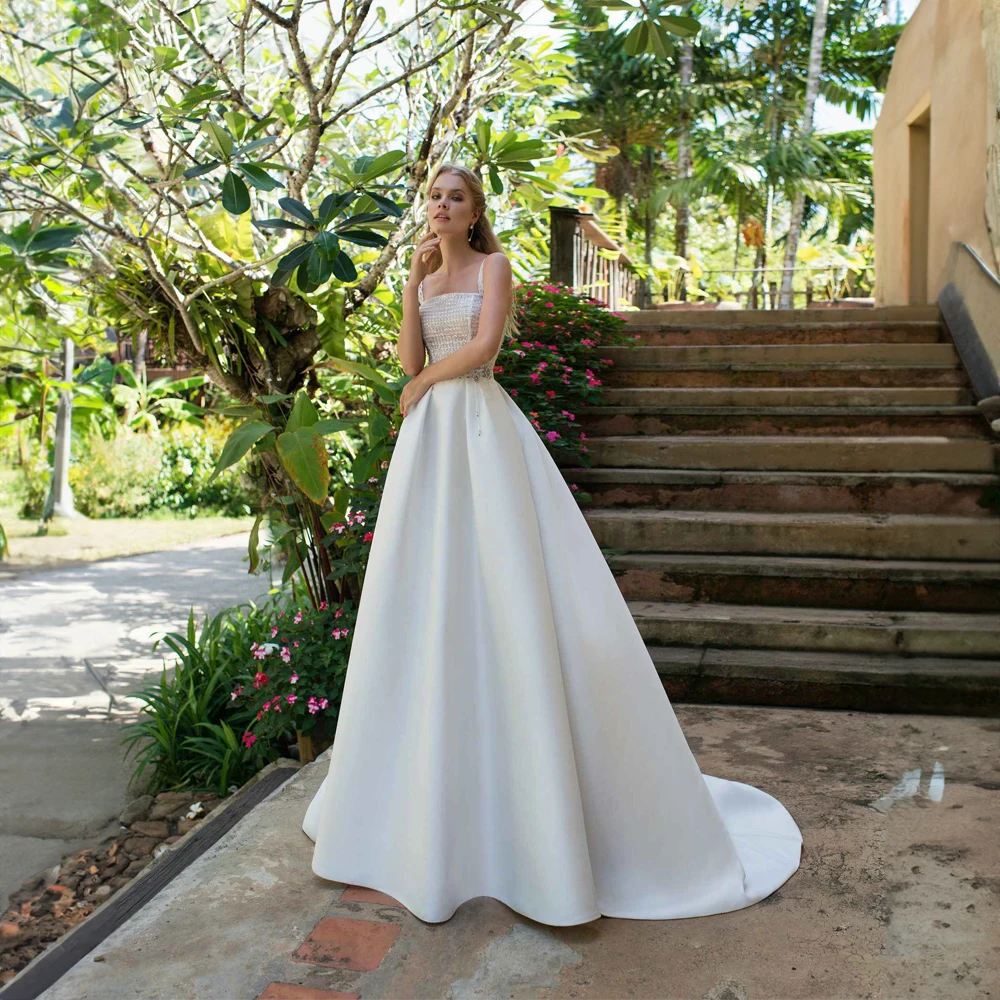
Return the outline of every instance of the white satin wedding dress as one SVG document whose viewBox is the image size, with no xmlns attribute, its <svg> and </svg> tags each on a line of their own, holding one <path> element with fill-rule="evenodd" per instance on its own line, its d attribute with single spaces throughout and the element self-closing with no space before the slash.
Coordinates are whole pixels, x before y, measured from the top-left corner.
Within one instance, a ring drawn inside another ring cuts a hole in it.
<svg viewBox="0 0 1000 1000">
<path fill-rule="evenodd" d="M 493 376 L 493 361 L 468 375 L 434 384 L 404 418 L 394 449 L 371 545 L 329 769 L 304 816 L 302 830 L 315 842 L 311 869 L 322 878 L 384 891 L 425 922 L 447 921 L 464 900 L 492 896 L 526 917 L 551 925 L 577 925 L 604 916 L 651 919 L 692 917 L 741 909 L 771 894 L 799 867 L 802 838 L 797 824 L 780 801 L 754 786 L 701 773 L 616 581 L 568 485 L 530 422 Z M 466 343 L 476 332 L 482 293 L 482 269 L 478 292 L 418 297 L 424 339 L 432 363 Z"/>
</svg>

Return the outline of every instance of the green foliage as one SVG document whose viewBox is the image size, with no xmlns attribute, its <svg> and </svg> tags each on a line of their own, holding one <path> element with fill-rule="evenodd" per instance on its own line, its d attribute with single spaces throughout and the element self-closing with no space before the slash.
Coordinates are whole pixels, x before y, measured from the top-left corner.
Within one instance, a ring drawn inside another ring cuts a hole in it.
<svg viewBox="0 0 1000 1000">
<path fill-rule="evenodd" d="M 134 517 L 151 507 L 157 489 L 163 457 L 163 445 L 158 439 L 143 434 L 124 431 L 113 439 L 93 437 L 83 443 L 82 455 L 70 467 L 70 480 L 76 508 L 88 517 Z"/>
<path fill-rule="evenodd" d="M 575 294 L 565 286 L 543 282 L 531 282 L 518 286 L 518 338 L 505 344 L 497 358 L 496 371 L 509 395 L 514 398 L 554 456 L 564 455 L 584 466 L 589 465 L 585 434 L 576 418 L 576 411 L 582 407 L 600 402 L 602 381 L 599 375 L 614 365 L 611 359 L 601 357 L 603 347 L 632 344 L 635 338 L 624 333 L 624 314 L 608 311 L 601 300 Z M 578 500 L 585 503 L 589 495 L 577 493 Z"/>
<path fill-rule="evenodd" d="M 235 702 L 254 716 L 241 738 L 249 750 L 259 741 L 274 743 L 290 730 L 309 734 L 319 725 L 334 729 L 338 716 L 349 658 L 356 612 L 351 601 L 333 608 L 322 602 L 318 608 L 291 605 L 276 613 L 266 634 L 252 643 L 253 667 L 236 678 Z"/>
<path fill-rule="evenodd" d="M 176 664 L 171 671 L 166 663 L 157 683 L 145 687 L 133 696 L 144 703 L 136 721 L 129 725 L 120 743 L 126 747 L 125 757 L 135 753 L 134 780 L 138 781 L 150 767 L 149 792 L 190 788 L 228 794 L 282 752 L 279 747 L 262 743 L 248 750 L 231 737 L 244 731 L 251 718 L 247 710 L 233 705 L 233 683 L 251 659 L 254 636 L 264 635 L 275 612 L 272 606 L 258 607 L 252 603 L 221 611 L 212 618 L 206 618 L 199 633 L 191 613 L 185 633 L 168 633 L 154 644 L 154 650 L 162 643 L 176 655 Z"/>
<path fill-rule="evenodd" d="M 217 420 L 208 420 L 202 428 L 191 425 L 178 425 L 161 434 L 162 460 L 150 501 L 150 509 L 166 509 L 183 512 L 191 517 L 207 513 L 237 517 L 250 513 L 253 496 L 245 484 L 242 472 L 232 467 L 218 477 L 213 477 L 213 471 L 228 430 L 227 424 Z"/>
</svg>

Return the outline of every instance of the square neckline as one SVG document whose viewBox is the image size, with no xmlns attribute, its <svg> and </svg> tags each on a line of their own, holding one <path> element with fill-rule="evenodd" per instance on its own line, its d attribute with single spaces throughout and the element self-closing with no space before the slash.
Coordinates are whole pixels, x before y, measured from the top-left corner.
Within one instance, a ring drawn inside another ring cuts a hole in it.
<svg viewBox="0 0 1000 1000">
<path fill-rule="evenodd" d="M 424 279 L 422 279 L 418 286 L 418 305 L 421 306 L 438 298 L 445 297 L 451 295 L 471 295 L 475 296 L 482 295 L 484 291 L 483 286 L 483 269 L 485 265 L 485 261 L 489 255 L 487 254 L 481 263 L 478 275 L 478 291 L 470 292 L 452 292 L 440 293 L 429 298 L 424 297 L 422 289 Z"/>
</svg>

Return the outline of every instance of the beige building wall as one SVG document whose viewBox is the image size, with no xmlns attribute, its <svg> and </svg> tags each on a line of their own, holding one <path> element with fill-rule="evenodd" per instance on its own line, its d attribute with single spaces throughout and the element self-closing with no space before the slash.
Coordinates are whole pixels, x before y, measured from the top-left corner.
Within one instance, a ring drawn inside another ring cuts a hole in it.
<svg viewBox="0 0 1000 1000">
<path fill-rule="evenodd" d="M 876 305 L 935 302 L 947 279 L 947 261 L 954 241 L 970 243 L 985 261 L 996 264 L 987 218 L 987 148 L 993 140 L 996 102 L 987 100 L 987 61 L 984 46 L 984 20 L 990 22 L 992 10 L 984 10 L 984 4 L 996 4 L 999 0 L 922 0 L 900 38 L 874 138 Z"/>
</svg>

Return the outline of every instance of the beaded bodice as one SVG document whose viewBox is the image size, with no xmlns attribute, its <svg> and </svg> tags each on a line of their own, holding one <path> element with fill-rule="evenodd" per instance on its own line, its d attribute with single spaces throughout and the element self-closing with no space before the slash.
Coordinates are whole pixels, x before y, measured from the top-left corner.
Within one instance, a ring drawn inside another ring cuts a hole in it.
<svg viewBox="0 0 1000 1000">
<path fill-rule="evenodd" d="M 478 292 L 461 292 L 438 294 L 424 301 L 422 288 L 423 280 L 418 286 L 418 297 L 422 336 L 432 364 L 459 349 L 476 336 L 483 293 L 483 276 L 484 258 L 479 271 Z M 493 368 L 499 351 L 491 360 L 460 377 L 474 380 L 493 379 Z"/>
</svg>

